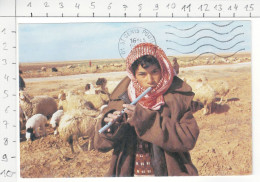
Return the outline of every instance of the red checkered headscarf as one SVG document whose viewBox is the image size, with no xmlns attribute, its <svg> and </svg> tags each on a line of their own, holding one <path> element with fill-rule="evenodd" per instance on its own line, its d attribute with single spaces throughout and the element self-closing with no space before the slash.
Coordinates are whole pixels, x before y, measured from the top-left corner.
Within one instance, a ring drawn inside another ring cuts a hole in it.
<svg viewBox="0 0 260 182">
<path fill-rule="evenodd" d="M 156 87 L 139 101 L 138 103 L 145 108 L 151 109 L 154 110 L 159 110 L 161 106 L 165 104 L 163 97 L 163 95 L 169 88 L 171 86 L 174 75 L 173 67 L 172 66 L 167 57 L 162 49 L 157 46 L 150 43 L 143 43 L 136 45 L 131 51 L 126 60 L 126 68 L 127 74 L 131 81 L 128 87 L 128 95 L 131 101 L 132 101 L 140 95 L 145 90 L 138 82 L 133 73 L 131 66 L 137 59 L 143 56 L 148 55 L 154 56 L 158 61 L 161 69 L 161 78 L 159 82 Z"/>
</svg>

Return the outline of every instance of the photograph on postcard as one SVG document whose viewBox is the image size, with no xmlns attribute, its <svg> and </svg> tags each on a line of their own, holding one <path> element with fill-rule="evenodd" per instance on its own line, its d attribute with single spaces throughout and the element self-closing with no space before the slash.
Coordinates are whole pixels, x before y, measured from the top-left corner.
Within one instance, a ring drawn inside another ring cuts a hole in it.
<svg viewBox="0 0 260 182">
<path fill-rule="evenodd" d="M 136 22 L 97 22 L 63 23 L 19 23 L 17 29 L 18 39 L 20 135 L 20 178 L 40 178 L 126 176 L 203 176 L 252 175 L 252 135 L 251 32 L 251 21 L 224 21 L 170 21 Z"/>
</svg>

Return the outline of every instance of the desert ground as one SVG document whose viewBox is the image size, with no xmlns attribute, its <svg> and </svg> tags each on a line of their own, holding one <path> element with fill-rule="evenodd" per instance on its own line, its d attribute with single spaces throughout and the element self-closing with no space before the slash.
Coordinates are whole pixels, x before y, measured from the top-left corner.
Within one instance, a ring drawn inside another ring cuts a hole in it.
<svg viewBox="0 0 260 182">
<path fill-rule="evenodd" d="M 200 65 L 199 63 L 186 65 L 180 63 L 180 72 L 178 76 L 181 78 L 188 78 L 201 75 L 205 75 L 209 81 L 219 80 L 223 80 L 228 82 L 230 90 L 226 96 L 228 102 L 220 104 L 216 102 L 213 106 L 213 112 L 207 115 L 203 115 L 202 109 L 197 109 L 194 114 L 200 129 L 200 135 L 194 148 L 191 152 L 192 161 L 199 171 L 199 175 L 204 176 L 241 175 L 248 175 L 252 174 L 252 105 L 251 90 L 252 92 L 251 58 L 246 55 L 240 55 L 235 58 L 230 59 L 231 61 L 212 63 L 213 58 L 201 60 Z M 20 139 L 20 175 L 22 178 L 71 177 L 103 177 L 109 166 L 110 157 L 112 152 L 102 153 L 95 150 L 80 152 L 76 148 L 76 153 L 72 154 L 69 145 L 58 136 L 54 136 L 54 131 L 48 123 L 47 126 L 47 136 L 39 138 L 32 142 L 25 141 L 25 129 L 21 130 Z M 44 72 L 39 71 L 43 65 L 34 65 L 29 63 L 20 65 L 26 85 L 25 91 L 28 91 L 31 96 L 46 95 L 53 97 L 56 99 L 60 90 L 72 89 L 77 90 L 84 90 L 86 83 L 92 82 L 96 80 L 100 77 L 104 77 L 108 80 L 115 81 L 122 79 L 127 74 L 123 71 L 124 65 L 111 75 L 111 69 L 85 72 L 77 70 L 75 66 L 73 71 L 67 66 L 74 64 L 71 62 L 61 66 L 70 70 L 67 74 L 61 71 L 53 73 L 49 70 L 53 65 L 44 64 L 48 69 Z M 82 138 L 79 143 L 86 149 L 87 141 Z M 62 68 L 57 67 L 59 71 Z"/>
</svg>

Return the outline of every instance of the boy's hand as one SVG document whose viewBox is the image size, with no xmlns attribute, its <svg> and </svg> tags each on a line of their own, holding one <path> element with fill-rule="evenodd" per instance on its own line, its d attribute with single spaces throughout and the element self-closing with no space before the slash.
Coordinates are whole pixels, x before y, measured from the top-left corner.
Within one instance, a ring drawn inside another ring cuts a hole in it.
<svg viewBox="0 0 260 182">
<path fill-rule="evenodd" d="M 132 117 L 135 111 L 136 106 L 135 105 L 127 104 L 123 104 L 123 107 L 127 108 L 125 110 L 125 111 L 128 115 L 128 119 Z"/>
<path fill-rule="evenodd" d="M 104 121 L 108 123 L 108 122 L 112 122 L 113 120 L 117 118 L 120 113 L 120 111 L 114 111 L 113 113 L 109 113 L 107 116 L 107 117 L 104 118 Z"/>
</svg>

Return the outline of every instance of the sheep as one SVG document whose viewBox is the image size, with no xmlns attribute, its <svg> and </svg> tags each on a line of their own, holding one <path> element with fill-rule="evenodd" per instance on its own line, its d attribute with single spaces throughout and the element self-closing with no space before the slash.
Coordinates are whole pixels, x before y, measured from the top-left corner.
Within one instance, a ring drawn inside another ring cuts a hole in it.
<svg viewBox="0 0 260 182">
<path fill-rule="evenodd" d="M 28 94 L 24 92 L 20 92 L 19 95 L 20 95 L 19 97 L 21 108 L 22 108 L 24 112 L 26 117 L 29 118 L 36 114 L 40 114 L 39 113 L 44 115 L 49 119 L 52 115 L 53 113 L 57 111 L 57 104 L 54 99 L 54 98 L 47 96 L 37 96 L 33 98 L 31 98 Z"/>
<path fill-rule="evenodd" d="M 46 72 L 47 68 L 45 67 L 41 67 L 41 71 Z"/>
<path fill-rule="evenodd" d="M 54 135 L 58 134 L 57 133 L 57 128 L 59 125 L 60 120 L 64 113 L 64 111 L 63 110 L 59 110 L 55 112 L 52 116 L 50 123 L 54 129 L 55 131 L 54 130 Z"/>
<path fill-rule="evenodd" d="M 30 119 L 27 120 L 26 125 L 26 138 L 28 142 L 31 138 L 32 141 L 36 138 L 40 136 L 41 136 L 39 132 L 39 127 L 42 131 L 42 135 L 45 136 L 46 136 L 45 124 L 47 123 L 47 117 L 41 114 L 35 114 L 37 115 L 33 115 Z M 35 131 L 35 135 L 34 133 Z"/>
<path fill-rule="evenodd" d="M 95 94 L 96 92 L 96 90 L 93 84 L 92 83 L 88 83 L 87 85 L 86 83 L 85 90 L 85 94 Z"/>
<path fill-rule="evenodd" d="M 216 94 L 217 95 L 221 96 L 221 98 L 218 104 L 222 104 L 223 99 L 227 94 L 229 91 L 229 85 L 226 81 L 220 80 L 214 80 L 216 81 L 212 81 L 209 83 L 211 87 L 215 90 Z M 224 102 L 225 103 L 227 102 L 227 98 Z"/>
<path fill-rule="evenodd" d="M 96 96 L 96 94 L 84 95 L 78 94 L 74 94 L 70 92 L 69 92 L 67 96 L 66 95 L 66 100 L 59 100 L 58 107 L 59 109 L 63 109 L 65 112 L 68 111 L 76 109 L 86 109 L 95 110 L 99 108 L 104 102 L 102 101 L 100 105 L 99 101 L 95 98 L 97 97 L 99 98 L 100 96 Z M 89 97 L 92 100 L 90 101 L 89 102 Z M 102 98 L 98 99 L 100 100 Z M 95 102 L 97 103 L 94 103 Z"/>
<path fill-rule="evenodd" d="M 99 91 L 96 91 L 96 93 L 101 93 L 99 92 L 110 95 L 108 91 L 108 88 L 106 87 L 107 81 L 107 79 L 103 78 L 98 78 L 97 82 L 96 80 L 96 85 L 101 87 Z"/>
<path fill-rule="evenodd" d="M 24 112 L 21 107 L 20 105 L 19 107 L 19 116 L 20 126 L 20 130 L 24 128 L 25 127 L 26 119 Z"/>
<path fill-rule="evenodd" d="M 68 69 L 75 68 L 75 66 L 69 65 L 67 67 Z"/>
<path fill-rule="evenodd" d="M 98 118 L 95 117 L 99 114 L 98 113 L 97 111 L 85 110 L 71 110 L 73 111 L 66 112 L 62 117 L 59 124 L 58 131 L 60 136 L 63 140 L 68 142 L 71 148 L 72 153 L 74 153 L 73 142 L 75 142 L 80 151 L 84 151 L 81 147 L 78 142 L 78 138 L 81 137 L 85 136 L 89 137 L 88 150 L 94 149 L 93 144 L 94 137 L 95 131 L 95 126 L 98 119 Z"/>
<path fill-rule="evenodd" d="M 116 64 L 115 62 L 114 67 L 119 68 L 123 66 L 122 64 L 118 63 Z"/>
<path fill-rule="evenodd" d="M 212 113 L 212 108 L 214 101 L 215 103 L 216 97 L 216 93 L 214 89 L 207 83 L 207 79 L 205 76 L 201 76 L 200 78 L 195 81 L 183 80 L 186 82 L 190 85 L 191 85 L 192 89 L 192 90 L 195 94 L 194 98 L 192 99 L 195 101 L 201 102 L 202 103 L 204 107 L 203 110 L 203 114 L 206 115 Z"/>
<path fill-rule="evenodd" d="M 58 72 L 58 69 L 54 67 L 52 67 L 52 72 Z"/>
</svg>

